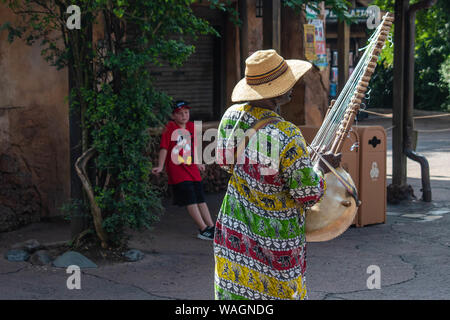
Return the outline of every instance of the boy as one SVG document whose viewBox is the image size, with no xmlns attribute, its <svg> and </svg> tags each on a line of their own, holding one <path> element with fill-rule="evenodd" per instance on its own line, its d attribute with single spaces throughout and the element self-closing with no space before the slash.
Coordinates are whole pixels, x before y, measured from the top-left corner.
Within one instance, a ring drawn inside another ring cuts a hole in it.
<svg viewBox="0 0 450 320">
<path fill-rule="evenodd" d="M 168 177 L 168 184 L 173 186 L 174 204 L 180 206 L 186 206 L 188 212 L 199 228 L 199 233 L 197 237 L 204 240 L 213 240 L 214 236 L 214 224 L 211 218 L 207 204 L 205 203 L 201 177 L 199 169 L 204 171 L 206 167 L 202 164 L 195 165 L 193 159 L 193 151 L 194 123 L 189 120 L 190 115 L 189 110 L 190 108 L 185 101 L 177 101 L 173 107 L 171 121 L 167 124 L 162 134 L 159 153 L 158 166 L 152 169 L 153 174 L 159 174 L 163 169 L 165 164 Z"/>
</svg>

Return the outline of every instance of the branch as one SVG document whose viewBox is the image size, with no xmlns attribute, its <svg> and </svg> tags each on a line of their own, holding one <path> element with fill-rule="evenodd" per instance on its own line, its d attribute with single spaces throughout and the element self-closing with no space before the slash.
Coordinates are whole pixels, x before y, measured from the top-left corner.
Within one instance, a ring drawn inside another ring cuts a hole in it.
<svg viewBox="0 0 450 320">
<path fill-rule="evenodd" d="M 67 31 L 66 26 L 61 24 L 60 27 L 63 40 L 66 51 L 69 47 L 69 44 Z M 58 4 L 59 8 L 59 12 L 60 18 L 64 17 L 64 6 L 59 1 L 55 2 Z"/>
<path fill-rule="evenodd" d="M 42 7 L 47 11 L 42 11 L 29 9 L 29 10 L 24 9 L 20 10 L 11 9 L 14 14 L 21 15 L 38 15 L 47 16 L 57 20 L 59 23 L 65 25 L 66 21 L 62 18 L 60 17 L 48 7 L 39 3 L 37 4 L 41 6 Z"/>
<path fill-rule="evenodd" d="M 152 36 L 154 36 L 161 26 L 162 24 L 166 19 L 170 10 L 166 10 L 163 17 L 161 18 L 155 28 L 152 32 Z M 129 13 L 125 12 L 124 14 L 127 18 L 139 20 L 144 22 L 148 22 L 149 20 L 149 18 L 144 18 L 133 15 Z"/>
<path fill-rule="evenodd" d="M 159 22 L 155 28 L 152 33 L 152 36 L 154 36 L 161 26 L 162 24 L 162 20 L 160 21 Z"/>
<path fill-rule="evenodd" d="M 93 220 L 96 232 L 101 241 L 102 248 L 107 248 L 107 236 L 102 226 L 102 215 L 101 210 L 95 200 L 95 197 L 93 189 L 86 172 L 86 165 L 89 160 L 95 155 L 97 151 L 91 147 L 78 158 L 75 164 L 75 168 L 85 190 L 88 197 L 91 209 L 91 212 L 93 216 Z"/>
<path fill-rule="evenodd" d="M 14 109 L 27 108 L 24 106 L 19 106 L 8 105 L 4 106 L 0 106 L 0 110 L 9 109 Z"/>
<path fill-rule="evenodd" d="M 436 4 L 437 0 L 423 0 L 419 2 L 411 5 L 408 10 L 410 13 L 414 13 L 419 10 L 426 9 L 427 9 Z"/>
<path fill-rule="evenodd" d="M 107 174 L 104 185 L 103 190 L 106 190 L 110 182 L 111 175 L 112 174 L 108 173 Z"/>
</svg>

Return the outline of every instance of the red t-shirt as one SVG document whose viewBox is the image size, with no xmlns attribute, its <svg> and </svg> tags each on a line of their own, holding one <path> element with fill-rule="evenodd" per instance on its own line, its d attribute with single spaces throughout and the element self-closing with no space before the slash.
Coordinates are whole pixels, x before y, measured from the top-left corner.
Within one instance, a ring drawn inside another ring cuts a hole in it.
<svg viewBox="0 0 450 320">
<path fill-rule="evenodd" d="M 181 128 L 175 121 L 170 121 L 166 126 L 162 134 L 160 145 L 160 149 L 164 149 L 168 150 L 165 165 L 166 171 L 168 175 L 168 184 L 176 184 L 185 181 L 202 181 L 198 167 L 194 162 L 194 123 L 190 121 L 186 124 L 186 129 Z"/>
</svg>

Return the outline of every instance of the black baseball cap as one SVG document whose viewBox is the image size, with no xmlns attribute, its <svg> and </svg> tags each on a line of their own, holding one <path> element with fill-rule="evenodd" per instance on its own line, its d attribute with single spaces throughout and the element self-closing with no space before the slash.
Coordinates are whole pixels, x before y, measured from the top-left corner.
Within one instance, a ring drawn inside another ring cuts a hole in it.
<svg viewBox="0 0 450 320">
<path fill-rule="evenodd" d="M 172 113 L 178 112 L 177 111 L 182 109 L 185 108 L 190 109 L 190 108 L 187 102 L 183 100 L 178 100 L 180 101 L 176 101 L 174 105 L 173 104 Z"/>
</svg>

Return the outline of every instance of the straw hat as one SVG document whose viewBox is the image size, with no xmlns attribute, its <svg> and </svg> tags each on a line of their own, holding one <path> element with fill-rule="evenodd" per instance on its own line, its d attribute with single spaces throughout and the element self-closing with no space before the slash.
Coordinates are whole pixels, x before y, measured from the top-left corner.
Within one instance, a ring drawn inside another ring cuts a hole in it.
<svg viewBox="0 0 450 320">
<path fill-rule="evenodd" d="M 301 60 L 285 60 L 272 49 L 267 50 L 259 50 L 246 59 L 246 63 L 245 78 L 239 81 L 235 87 L 232 94 L 232 102 L 245 101 L 252 101 L 276 97 L 282 95 L 290 90 L 295 84 L 312 66 L 309 62 Z"/>
</svg>

